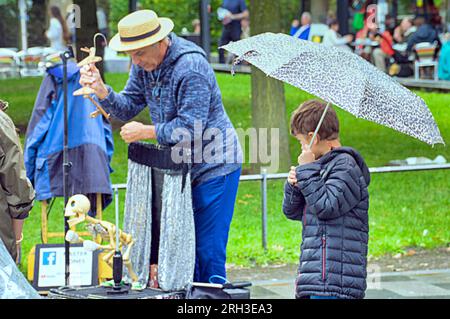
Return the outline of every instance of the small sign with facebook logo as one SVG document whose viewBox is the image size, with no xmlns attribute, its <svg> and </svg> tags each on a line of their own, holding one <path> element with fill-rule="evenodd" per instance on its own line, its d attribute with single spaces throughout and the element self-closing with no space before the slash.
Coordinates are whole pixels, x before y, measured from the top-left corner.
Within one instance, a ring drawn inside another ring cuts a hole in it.
<svg viewBox="0 0 450 319">
<path fill-rule="evenodd" d="M 48 290 L 49 288 L 65 286 L 65 249 L 64 244 L 40 244 L 36 245 L 35 256 L 35 263 L 33 281 L 33 286 L 38 290 Z M 98 253 L 87 251 L 79 244 L 70 245 L 70 268 L 69 285 L 74 286 L 89 286 L 97 284 L 97 272 L 98 274 L 97 263 Z"/>
<path fill-rule="evenodd" d="M 44 265 L 56 265 L 56 251 L 51 251 L 47 252 L 43 252 L 42 263 Z"/>
</svg>

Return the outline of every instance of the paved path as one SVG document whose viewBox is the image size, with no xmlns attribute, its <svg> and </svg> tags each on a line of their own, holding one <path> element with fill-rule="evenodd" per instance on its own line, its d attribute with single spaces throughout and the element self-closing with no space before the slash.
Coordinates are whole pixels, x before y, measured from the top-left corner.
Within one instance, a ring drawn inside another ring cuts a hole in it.
<svg viewBox="0 0 450 319">
<path fill-rule="evenodd" d="M 424 298 L 441 299 L 450 299 L 450 269 L 440 269 L 438 270 L 428 270 L 418 271 L 369 273 L 367 281 L 368 287 L 366 294 L 366 299 L 420 299 Z M 239 278 L 239 280 L 250 280 L 253 285 L 251 289 L 251 298 L 260 299 L 294 299 L 294 279 L 286 277 L 286 274 L 282 272 L 283 278 L 274 278 L 275 270 L 271 270 L 270 274 L 273 280 L 260 280 L 262 279 L 251 280 L 251 278 Z M 238 272 L 234 271 L 234 276 L 238 276 Z"/>
</svg>

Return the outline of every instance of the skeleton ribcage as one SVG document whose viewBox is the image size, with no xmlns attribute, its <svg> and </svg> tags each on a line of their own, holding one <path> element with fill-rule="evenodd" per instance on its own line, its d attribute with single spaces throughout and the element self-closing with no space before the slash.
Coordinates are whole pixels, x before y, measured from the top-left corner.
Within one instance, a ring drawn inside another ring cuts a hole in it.
<svg viewBox="0 0 450 319">
<path fill-rule="evenodd" d="M 102 225 L 98 224 L 87 224 L 86 227 L 87 231 L 92 234 L 92 235 L 94 238 L 100 235 L 103 241 L 109 241 L 110 239 L 109 235 L 107 231 Z"/>
</svg>

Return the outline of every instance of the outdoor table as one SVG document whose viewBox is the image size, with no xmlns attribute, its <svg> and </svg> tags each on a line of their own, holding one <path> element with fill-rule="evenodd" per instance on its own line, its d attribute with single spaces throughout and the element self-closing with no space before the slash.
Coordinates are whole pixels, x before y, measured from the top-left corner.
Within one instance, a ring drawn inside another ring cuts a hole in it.
<svg viewBox="0 0 450 319">
<path fill-rule="evenodd" d="M 350 45 L 354 47 L 359 46 L 367 46 L 376 47 L 380 45 L 378 41 L 373 41 L 369 39 L 356 39 L 356 40 L 350 43 Z"/>
</svg>

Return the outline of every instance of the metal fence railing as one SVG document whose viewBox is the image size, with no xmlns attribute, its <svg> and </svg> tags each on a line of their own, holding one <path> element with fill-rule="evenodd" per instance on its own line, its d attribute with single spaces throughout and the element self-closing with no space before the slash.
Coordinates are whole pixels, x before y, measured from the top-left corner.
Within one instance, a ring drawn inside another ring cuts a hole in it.
<svg viewBox="0 0 450 319">
<path fill-rule="evenodd" d="M 289 173 L 269 174 L 263 168 L 261 174 L 243 175 L 239 178 L 241 182 L 248 181 L 261 181 L 261 211 L 262 233 L 262 245 L 265 251 L 267 249 L 267 182 L 270 180 L 276 180 L 287 179 Z M 422 171 L 437 170 L 450 169 L 450 163 L 448 164 L 425 165 L 403 166 L 390 166 L 369 168 L 370 173 L 392 173 L 401 172 Z M 116 190 L 121 190 L 126 189 L 127 185 L 125 184 L 114 184 L 112 186 L 114 193 L 118 196 Z"/>
</svg>

